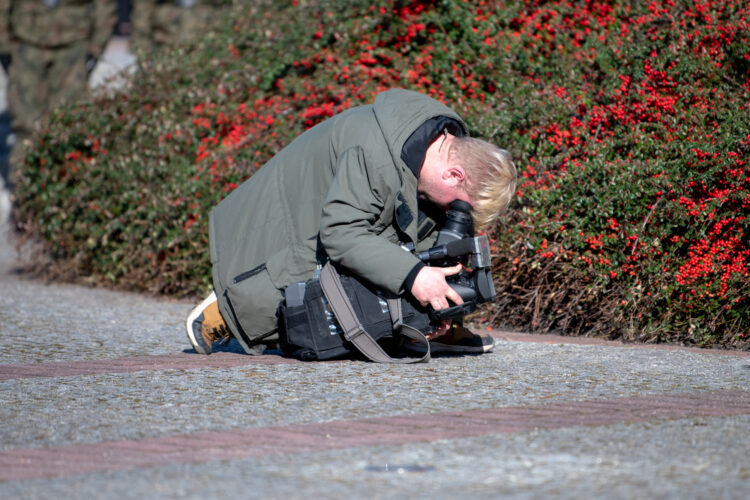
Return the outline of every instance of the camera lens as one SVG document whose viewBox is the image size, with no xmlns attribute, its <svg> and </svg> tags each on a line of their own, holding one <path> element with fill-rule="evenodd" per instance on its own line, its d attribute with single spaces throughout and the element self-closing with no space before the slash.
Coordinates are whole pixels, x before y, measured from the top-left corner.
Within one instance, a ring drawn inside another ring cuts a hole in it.
<svg viewBox="0 0 750 500">
<path fill-rule="evenodd" d="M 465 237 L 471 237 L 473 234 L 473 226 L 471 214 L 471 205 L 465 201 L 459 200 L 455 200 L 449 204 L 450 209 L 446 212 L 446 222 L 443 230 L 449 233 L 457 239 L 461 239 Z"/>
</svg>

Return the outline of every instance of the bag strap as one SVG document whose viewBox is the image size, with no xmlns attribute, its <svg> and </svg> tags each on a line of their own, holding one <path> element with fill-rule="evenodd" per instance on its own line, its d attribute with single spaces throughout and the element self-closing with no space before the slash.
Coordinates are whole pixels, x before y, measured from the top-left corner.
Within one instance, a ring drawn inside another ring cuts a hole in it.
<svg viewBox="0 0 750 500">
<path fill-rule="evenodd" d="M 430 350 L 429 343 L 424 335 L 418 330 L 408 325 L 403 324 L 400 299 L 389 299 L 388 302 L 394 329 L 407 337 L 423 343 L 426 347 L 426 354 L 420 358 L 391 358 L 381 347 L 365 330 L 358 318 L 350 301 L 346 294 L 338 273 L 329 261 L 322 269 L 320 275 L 320 286 L 330 306 L 344 333 L 344 338 L 355 346 L 361 353 L 373 362 L 407 364 L 428 361 L 430 357 Z M 394 302 L 399 305 L 391 304 Z"/>
<path fill-rule="evenodd" d="M 412 340 L 422 343 L 425 349 L 425 355 L 419 361 L 427 361 L 431 358 L 430 347 L 430 343 L 421 331 L 407 324 L 403 323 L 403 317 L 402 302 L 400 298 L 386 299 L 388 304 L 393 326 L 393 330 L 406 337 Z"/>
</svg>

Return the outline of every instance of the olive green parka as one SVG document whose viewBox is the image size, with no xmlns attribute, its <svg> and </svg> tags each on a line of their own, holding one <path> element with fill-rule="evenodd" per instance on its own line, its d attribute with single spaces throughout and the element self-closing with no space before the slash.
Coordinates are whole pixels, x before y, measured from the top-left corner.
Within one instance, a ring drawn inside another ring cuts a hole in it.
<svg viewBox="0 0 750 500">
<path fill-rule="evenodd" d="M 428 120 L 441 116 L 450 117 L 467 129 L 460 117 L 446 106 L 422 94 L 401 89 L 393 89 L 378 95 L 373 103 L 345 111 L 306 131 L 281 151 L 212 210 L 209 220 L 210 246 L 214 285 L 222 315 L 245 350 L 251 353 L 253 344 L 269 337 L 277 322 L 276 309 L 283 297 L 283 291 L 289 284 L 311 278 L 317 266 L 325 257 L 381 288 L 394 293 L 403 293 L 404 280 L 420 261 L 400 245 L 410 243 L 418 246 L 417 179 L 401 157 L 402 148 L 412 133 Z"/>
</svg>

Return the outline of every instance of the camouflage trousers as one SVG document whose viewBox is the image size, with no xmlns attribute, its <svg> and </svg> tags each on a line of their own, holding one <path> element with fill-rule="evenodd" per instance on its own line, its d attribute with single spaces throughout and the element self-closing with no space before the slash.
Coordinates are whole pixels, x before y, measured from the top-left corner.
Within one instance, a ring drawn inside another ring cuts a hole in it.
<svg viewBox="0 0 750 500">
<path fill-rule="evenodd" d="M 11 65 L 9 69 L 7 97 L 12 129 L 16 137 L 16 142 L 9 159 L 9 180 L 22 166 L 25 155 L 25 148 L 37 124 L 52 107 L 64 102 L 74 101 L 85 93 L 87 86 L 87 76 L 86 62 L 88 45 L 85 41 L 54 49 L 36 47 L 29 44 L 19 43 L 14 46 Z"/>
</svg>

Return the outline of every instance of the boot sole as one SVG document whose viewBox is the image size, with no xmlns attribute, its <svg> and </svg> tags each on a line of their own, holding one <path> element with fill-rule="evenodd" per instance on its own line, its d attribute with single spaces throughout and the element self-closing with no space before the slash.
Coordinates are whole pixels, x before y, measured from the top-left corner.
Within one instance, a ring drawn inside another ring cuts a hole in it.
<svg viewBox="0 0 750 500">
<path fill-rule="evenodd" d="M 431 354 L 480 354 L 492 352 L 495 346 L 495 341 L 491 344 L 480 346 L 466 346 L 446 344 L 431 341 L 430 346 Z M 421 344 L 408 344 L 404 347 L 408 350 L 413 352 L 424 353 L 425 351 Z"/>
</svg>

